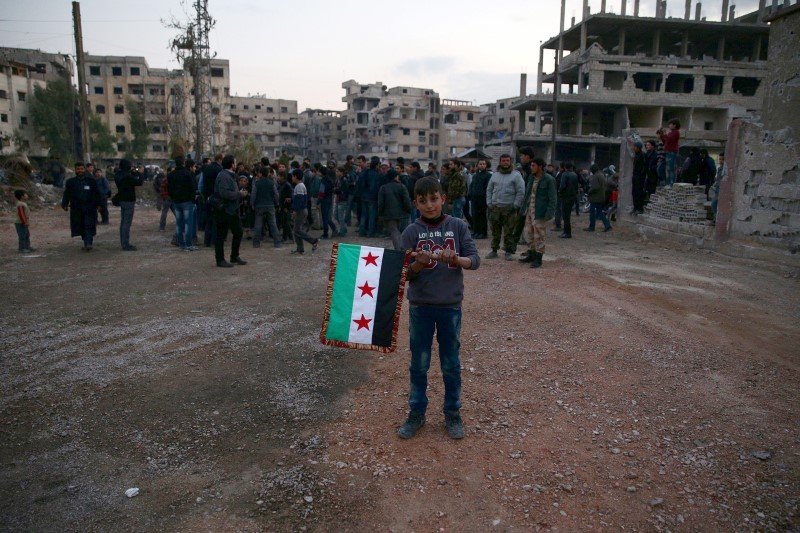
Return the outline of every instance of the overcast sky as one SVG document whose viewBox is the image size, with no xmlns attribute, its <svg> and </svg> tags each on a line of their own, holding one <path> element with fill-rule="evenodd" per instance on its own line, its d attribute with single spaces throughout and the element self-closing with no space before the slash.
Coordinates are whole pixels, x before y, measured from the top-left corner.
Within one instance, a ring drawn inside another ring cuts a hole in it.
<svg viewBox="0 0 800 533">
<path fill-rule="evenodd" d="M 444 98 L 467 100 L 480 104 L 519 94 L 519 72 L 529 73 L 528 93 L 535 92 L 539 42 L 558 33 L 560 4 L 554 0 L 411 0 L 387 2 L 379 0 L 296 0 L 292 1 L 256 0 L 209 0 L 209 12 L 218 21 L 211 35 L 211 45 L 219 57 L 231 60 L 231 94 L 265 94 L 270 97 L 298 100 L 299 109 L 312 108 L 342 109 L 342 82 L 351 78 L 363 83 L 379 81 L 390 87 L 405 85 L 435 89 Z M 151 67 L 177 68 L 177 62 L 167 47 L 175 32 L 165 27 L 161 20 L 186 17 L 181 0 L 82 0 L 81 5 L 85 51 L 95 55 L 143 55 Z M 74 54 L 70 0 L 0 0 L 0 45 Z M 720 18 L 721 0 L 703 1 L 703 16 L 715 21 Z M 574 15 L 579 20 L 583 0 L 567 0 L 566 25 Z M 669 0 L 668 16 L 682 17 L 685 3 L 681 0 Z M 758 0 L 734 1 L 738 15 L 757 8 Z M 656 0 L 641 0 L 640 16 L 654 16 Z M 608 0 L 609 11 L 619 12 L 621 0 Z M 600 0 L 590 0 L 592 13 L 600 10 Z M 628 14 L 633 12 L 633 0 L 628 0 Z M 546 61 L 545 70 L 552 70 L 552 62 Z"/>
</svg>

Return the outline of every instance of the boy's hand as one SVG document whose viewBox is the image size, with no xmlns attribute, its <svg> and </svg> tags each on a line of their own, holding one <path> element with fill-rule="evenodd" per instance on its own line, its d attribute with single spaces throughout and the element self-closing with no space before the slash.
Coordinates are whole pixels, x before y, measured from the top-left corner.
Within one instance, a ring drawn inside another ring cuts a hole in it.
<svg viewBox="0 0 800 533">
<path fill-rule="evenodd" d="M 445 248 L 439 252 L 437 260 L 451 266 L 455 266 L 458 265 L 458 256 L 454 250 L 449 248 Z"/>
<path fill-rule="evenodd" d="M 427 250 L 421 250 L 411 253 L 412 257 L 414 257 L 416 262 L 424 266 L 428 265 L 432 262 L 433 258 L 431 252 Z"/>
</svg>

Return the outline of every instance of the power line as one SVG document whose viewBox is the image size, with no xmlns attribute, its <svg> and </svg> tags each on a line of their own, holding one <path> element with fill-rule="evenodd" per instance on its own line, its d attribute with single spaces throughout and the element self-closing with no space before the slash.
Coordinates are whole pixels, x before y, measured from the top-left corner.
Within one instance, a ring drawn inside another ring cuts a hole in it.
<svg viewBox="0 0 800 533">
<path fill-rule="evenodd" d="M 66 36 L 71 36 L 71 33 L 65 33 L 43 32 L 22 31 L 16 30 L 10 30 L 0 29 L 0 32 L 9 33 L 29 34 L 34 35 L 43 35 Z"/>
<path fill-rule="evenodd" d="M 71 23 L 71 20 L 38 20 L 16 19 L 0 19 L 0 22 L 36 23 Z M 155 22 L 160 23 L 160 20 L 148 19 L 103 19 L 105 20 L 97 19 L 83 21 L 86 22 L 90 22 L 94 23 L 101 22 Z"/>
</svg>

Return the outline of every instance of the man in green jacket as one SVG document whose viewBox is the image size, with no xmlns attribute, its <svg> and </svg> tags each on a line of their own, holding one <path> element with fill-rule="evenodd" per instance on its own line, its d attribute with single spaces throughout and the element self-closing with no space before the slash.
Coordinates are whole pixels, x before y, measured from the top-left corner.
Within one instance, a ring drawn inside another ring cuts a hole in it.
<svg viewBox="0 0 800 533">
<path fill-rule="evenodd" d="M 538 268 L 542 266 L 542 259 L 545 249 L 546 223 L 554 217 L 556 207 L 557 197 L 554 177 L 544 171 L 546 163 L 540 158 L 534 158 L 531 163 L 532 178 L 530 199 L 527 206 L 523 205 L 526 223 L 525 225 L 530 239 L 530 249 L 527 256 L 520 260 L 531 263 L 531 268 Z"/>
<path fill-rule="evenodd" d="M 606 197 L 607 181 L 604 175 L 600 170 L 598 165 L 593 164 L 590 169 L 592 173 L 588 194 L 588 199 L 590 203 L 590 214 L 589 227 L 584 231 L 595 231 L 595 225 L 597 218 L 603 223 L 605 232 L 611 231 L 612 227 L 607 219 L 605 211 Z"/>
</svg>

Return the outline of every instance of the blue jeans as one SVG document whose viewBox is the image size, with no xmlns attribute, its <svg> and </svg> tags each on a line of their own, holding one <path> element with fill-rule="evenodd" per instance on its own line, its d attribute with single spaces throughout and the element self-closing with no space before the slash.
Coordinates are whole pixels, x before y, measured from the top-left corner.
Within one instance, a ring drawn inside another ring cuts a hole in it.
<svg viewBox="0 0 800 533">
<path fill-rule="evenodd" d="M 328 199 L 326 198 L 319 202 L 319 207 L 321 212 L 323 236 L 328 238 L 330 228 L 331 235 L 336 234 L 337 228 L 331 219 L 333 204 L 333 198 Z"/>
<path fill-rule="evenodd" d="M 187 248 L 192 244 L 191 235 L 191 229 L 194 223 L 194 203 L 190 201 L 173 204 L 176 217 L 176 236 L 178 245 L 182 248 Z"/>
<path fill-rule="evenodd" d="M 452 216 L 455 218 L 459 218 L 464 219 L 464 207 L 466 203 L 466 199 L 462 197 L 452 201 L 453 210 L 452 208 Z"/>
<path fill-rule="evenodd" d="M 666 170 L 666 184 L 670 186 L 674 185 L 676 181 L 676 173 L 677 153 L 673 152 L 665 152 Z"/>
<path fill-rule="evenodd" d="M 336 218 L 339 224 L 339 228 L 338 235 L 343 236 L 347 234 L 347 228 L 349 223 L 350 211 L 350 202 L 346 200 L 337 204 L 336 209 Z"/>
<path fill-rule="evenodd" d="M 433 335 L 435 330 L 439 347 L 439 356 L 445 391 L 444 396 L 444 412 L 458 411 L 461 406 L 460 396 L 461 390 L 460 360 L 459 355 L 460 350 L 461 308 L 444 308 L 424 306 L 411 306 L 409 312 L 409 324 L 411 359 L 409 370 L 410 378 L 409 406 L 411 411 L 425 413 L 428 403 L 426 392 L 427 386 L 427 374 L 431 362 Z"/>
<path fill-rule="evenodd" d="M 120 230 L 120 241 L 122 249 L 130 246 L 130 231 L 134 214 L 135 202 L 123 201 L 120 204 L 121 211 Z M 86 244 L 91 246 L 91 240 Z M 85 237 L 83 242 L 86 242 Z"/>
<path fill-rule="evenodd" d="M 377 217 L 377 203 L 369 200 L 362 200 L 362 214 L 360 222 L 359 233 L 364 236 L 374 237 L 376 233 Z"/>
<path fill-rule="evenodd" d="M 591 203 L 590 206 L 589 229 L 594 230 L 596 221 L 598 218 L 604 224 L 604 228 L 607 229 L 611 227 L 606 215 L 603 203 Z"/>
<path fill-rule="evenodd" d="M 19 251 L 26 250 L 30 248 L 30 234 L 29 227 L 23 224 L 15 223 L 15 226 L 18 237 Z"/>
</svg>

